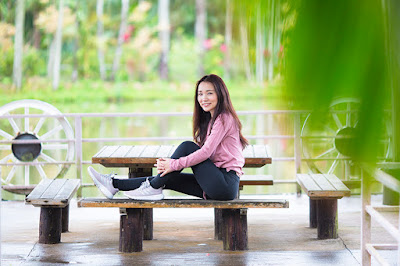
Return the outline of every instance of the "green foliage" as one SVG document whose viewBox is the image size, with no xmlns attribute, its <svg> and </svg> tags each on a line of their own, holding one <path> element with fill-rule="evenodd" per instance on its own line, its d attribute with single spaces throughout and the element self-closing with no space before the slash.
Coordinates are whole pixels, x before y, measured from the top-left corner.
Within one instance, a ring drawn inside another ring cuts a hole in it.
<svg viewBox="0 0 400 266">
<path fill-rule="evenodd" d="M 353 157 L 362 160 L 375 160 L 380 140 L 383 113 L 389 94 L 388 85 L 386 78 L 385 30 L 383 26 L 383 12 L 380 0 L 365 0 L 362 5 L 354 1 L 328 1 L 308 0 L 306 1 L 292 1 L 293 5 L 298 11 L 297 21 L 293 29 L 288 35 L 287 59 L 286 64 L 286 92 L 290 100 L 288 107 L 296 109 L 307 109 L 314 110 L 316 115 L 322 120 L 331 103 L 337 98 L 344 97 L 353 97 L 361 100 L 361 106 L 359 112 L 359 122 L 356 128 L 356 142 L 353 151 Z"/>
<path fill-rule="evenodd" d="M 32 47 L 27 46 L 29 47 L 25 47 L 24 51 L 23 64 L 23 71 L 24 75 L 28 77 L 33 76 L 41 76 L 46 74 L 46 60 L 45 62 L 46 57 L 42 52 Z"/>
<path fill-rule="evenodd" d="M 193 38 L 188 38 L 182 35 L 171 44 L 171 48 L 169 60 L 170 79 L 174 81 L 193 81 L 197 79 L 197 69 L 199 61 L 198 56 L 196 56 L 196 49 L 195 42 Z"/>
<path fill-rule="evenodd" d="M 10 77 L 12 76 L 13 68 L 13 64 L 14 50 L 13 48 L 1 52 L 2 54 L 2 58 L 0 61 L 0 76 L 6 76 Z"/>
</svg>

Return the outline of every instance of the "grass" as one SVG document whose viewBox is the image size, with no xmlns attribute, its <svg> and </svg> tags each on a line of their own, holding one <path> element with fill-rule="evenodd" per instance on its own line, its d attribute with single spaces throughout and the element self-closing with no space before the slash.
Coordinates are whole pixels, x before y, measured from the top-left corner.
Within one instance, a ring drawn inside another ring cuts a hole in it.
<svg viewBox="0 0 400 266">
<path fill-rule="evenodd" d="M 0 82 L 0 91 L 2 96 L 0 99 L 0 106 L 13 101 L 23 99 L 35 99 L 53 103 L 85 103 L 89 102 L 100 103 L 115 103 L 139 101 L 160 100 L 192 100 L 194 95 L 194 87 L 195 81 L 191 82 L 165 82 L 161 81 L 143 82 L 107 82 L 99 80 L 80 80 L 76 82 L 63 82 L 59 89 L 53 90 L 51 86 L 51 81 L 45 78 L 37 77 L 29 79 L 25 82 L 23 88 L 17 91 L 9 82 Z M 247 99 L 249 100 L 272 97 L 279 97 L 281 94 L 280 85 L 261 85 L 253 83 L 241 81 L 228 81 L 227 84 L 232 98 Z"/>
</svg>

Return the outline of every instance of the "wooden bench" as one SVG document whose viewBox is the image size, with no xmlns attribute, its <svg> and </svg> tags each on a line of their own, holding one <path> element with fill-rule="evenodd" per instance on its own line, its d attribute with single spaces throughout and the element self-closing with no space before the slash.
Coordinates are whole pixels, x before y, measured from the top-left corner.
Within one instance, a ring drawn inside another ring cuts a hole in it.
<svg viewBox="0 0 400 266">
<path fill-rule="evenodd" d="M 166 199 L 158 201 L 142 201 L 126 199 L 92 199 L 86 198 L 78 201 L 78 207 L 113 207 L 126 209 L 126 212 L 122 213 L 120 219 L 120 228 L 119 251 L 128 253 L 142 251 L 142 244 L 144 237 L 144 210 L 155 208 L 210 208 L 221 209 L 222 217 L 222 237 L 224 250 L 248 250 L 247 221 L 247 208 L 289 208 L 289 203 L 285 200 L 248 200 L 238 199 L 230 201 L 201 200 L 199 199 L 184 199 L 180 200 L 170 199 Z"/>
<path fill-rule="evenodd" d="M 46 244 L 53 244 L 60 243 L 62 232 L 67 232 L 69 223 L 69 202 L 79 187 L 80 181 L 76 179 L 43 179 L 25 199 L 26 204 L 30 204 L 36 207 L 41 207 L 39 229 L 39 243 Z"/>
<path fill-rule="evenodd" d="M 105 146 L 92 157 L 92 163 L 96 164 L 97 163 L 107 167 L 129 167 L 129 172 L 128 177 L 130 178 L 152 176 L 153 174 L 152 170 L 157 159 L 163 157 L 170 157 L 178 146 L 171 145 L 136 145 L 132 146 L 122 145 L 115 145 L 111 146 Z M 245 160 L 244 167 L 259 168 L 272 163 L 272 159 L 268 152 L 268 146 L 264 145 L 248 145 L 243 152 Z M 144 235 L 144 240 L 149 240 L 153 239 L 152 231 L 153 210 L 149 208 L 144 210 L 144 226 L 145 230 Z M 267 176 L 263 182 L 259 176 L 250 176 L 247 178 L 242 176 L 242 183 L 239 185 L 247 184 L 272 185 L 273 183 L 272 177 Z M 216 217 L 215 221 L 219 222 L 221 215 L 219 209 L 215 209 L 215 213 Z M 216 238 L 221 239 L 221 233 L 216 232 Z"/>
<path fill-rule="evenodd" d="M 332 174 L 296 174 L 297 182 L 307 194 L 310 199 L 310 227 L 318 229 L 318 239 L 328 239 L 337 238 L 338 221 L 337 214 L 337 200 L 345 196 L 350 196 L 350 191 L 339 178 Z"/>
</svg>

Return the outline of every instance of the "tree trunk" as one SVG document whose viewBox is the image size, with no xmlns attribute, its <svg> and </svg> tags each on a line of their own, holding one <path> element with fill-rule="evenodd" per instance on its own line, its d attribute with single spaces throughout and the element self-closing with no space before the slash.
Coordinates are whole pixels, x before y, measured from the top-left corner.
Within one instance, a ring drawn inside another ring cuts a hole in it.
<svg viewBox="0 0 400 266">
<path fill-rule="evenodd" d="M 53 77 L 54 60 L 55 56 L 55 39 L 53 38 L 50 43 L 50 45 L 48 49 L 49 51 L 48 50 L 49 57 L 48 55 L 47 70 L 47 77 L 50 79 L 54 78 Z"/>
<path fill-rule="evenodd" d="M 196 12 L 195 33 L 195 37 L 197 42 L 198 50 L 199 64 L 198 69 L 198 73 L 199 77 L 203 76 L 205 72 L 204 67 L 204 63 L 205 49 L 204 45 L 206 38 L 207 32 L 206 18 L 207 14 L 206 9 L 206 0 L 196 0 Z"/>
<path fill-rule="evenodd" d="M 161 52 L 159 66 L 159 75 L 162 80 L 168 80 L 168 58 L 170 46 L 170 32 L 169 9 L 169 0 L 159 0 L 158 6 L 159 26 L 159 36 L 161 43 Z"/>
<path fill-rule="evenodd" d="M 104 31 L 103 18 L 103 14 L 104 0 L 97 0 L 96 8 L 97 22 L 97 53 L 99 64 L 99 68 L 100 76 L 102 80 L 106 80 L 106 71 L 104 55 L 104 45 L 103 35 Z"/>
<path fill-rule="evenodd" d="M 59 85 L 60 75 L 61 58 L 62 40 L 63 17 L 64 5 L 64 0 L 59 0 L 58 20 L 57 25 L 57 29 L 55 34 L 54 45 L 54 65 L 52 70 L 53 70 L 53 80 L 52 87 L 53 85 L 53 90 L 57 90 Z"/>
<path fill-rule="evenodd" d="M 25 16 L 24 7 L 24 0 L 17 0 L 16 7 L 15 27 L 16 31 L 15 33 L 14 50 L 13 74 L 13 82 L 17 89 L 20 89 L 22 84 L 22 68 L 23 48 L 23 44 L 24 22 L 24 14 Z"/>
<path fill-rule="evenodd" d="M 243 57 L 243 62 L 246 76 L 249 81 L 253 80 L 252 79 L 251 69 L 250 67 L 249 54 L 248 41 L 246 24 L 244 23 L 243 18 L 240 23 L 240 33 L 241 45 Z"/>
<path fill-rule="evenodd" d="M 224 77 L 225 79 L 229 79 L 231 75 L 231 60 L 230 56 L 231 50 L 232 30 L 232 21 L 233 7 L 230 0 L 226 0 L 226 8 L 225 29 L 225 48 L 226 46 L 224 61 Z"/>
<path fill-rule="evenodd" d="M 72 76 L 71 78 L 73 82 L 77 81 L 78 77 L 78 60 L 77 56 L 79 44 L 79 31 L 80 25 L 79 20 L 80 19 L 76 18 L 75 25 L 76 30 L 76 34 L 73 41 L 73 67 Z M 77 13 L 79 9 L 79 1 L 77 1 L 76 4 L 75 9 L 75 13 Z"/>
<path fill-rule="evenodd" d="M 275 0 L 271 0 L 270 3 L 270 17 L 268 43 L 268 50 L 270 54 L 269 56 L 268 63 L 268 79 L 270 82 L 273 78 L 274 72 L 273 67 L 274 69 L 274 41 L 275 33 L 274 35 L 275 27 Z"/>
<path fill-rule="evenodd" d="M 265 62 L 264 57 L 265 44 L 264 31 L 265 31 L 264 24 L 263 13 L 260 9 L 260 8 L 261 7 L 257 8 L 256 30 L 256 79 L 258 83 L 263 83 L 264 79 L 264 66 Z"/>
<path fill-rule="evenodd" d="M 122 45 L 124 40 L 123 37 L 127 29 L 127 23 L 129 8 L 129 0 L 122 0 L 121 15 L 121 20 L 116 50 L 112 69 L 111 80 L 115 80 L 116 75 L 119 69 L 121 54 L 122 56 Z"/>
</svg>

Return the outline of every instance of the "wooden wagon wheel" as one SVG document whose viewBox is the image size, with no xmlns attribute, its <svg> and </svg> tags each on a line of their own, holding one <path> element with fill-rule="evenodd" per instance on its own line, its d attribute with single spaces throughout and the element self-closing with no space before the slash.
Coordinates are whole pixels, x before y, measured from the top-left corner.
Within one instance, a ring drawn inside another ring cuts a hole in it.
<svg viewBox="0 0 400 266">
<path fill-rule="evenodd" d="M 315 173 L 335 174 L 345 180 L 358 179 L 360 174 L 352 166 L 353 164 L 349 157 L 351 154 L 351 149 L 353 138 L 358 122 L 358 112 L 360 105 L 358 100 L 351 98 L 343 98 L 335 101 L 331 104 L 329 113 L 324 121 L 315 121 L 315 115 L 309 114 L 306 118 L 302 127 L 301 134 L 302 147 L 303 157 L 311 171 Z M 391 126 L 389 117 L 384 118 L 385 123 L 383 143 L 381 152 L 378 156 L 380 160 L 385 160 L 390 157 L 390 147 L 391 143 L 390 138 Z"/>
<path fill-rule="evenodd" d="M 6 118 L 0 119 L 0 140 L 29 140 L 33 139 L 46 140 L 57 139 L 61 142 L 46 142 L 30 144 L 0 144 L 0 163 L 2 163 L 2 170 L 1 183 L 4 189 L 17 193 L 19 192 L 25 194 L 24 189 L 26 187 L 28 191 L 36 184 L 45 178 L 60 178 L 66 173 L 71 164 L 54 163 L 64 161 L 73 161 L 74 155 L 74 133 L 68 121 L 64 116 L 59 117 L 26 117 Z M 11 115 L 31 114 L 58 115 L 62 113 L 59 110 L 48 103 L 37 100 L 21 100 L 12 102 L 0 107 L 0 116 Z"/>
</svg>

